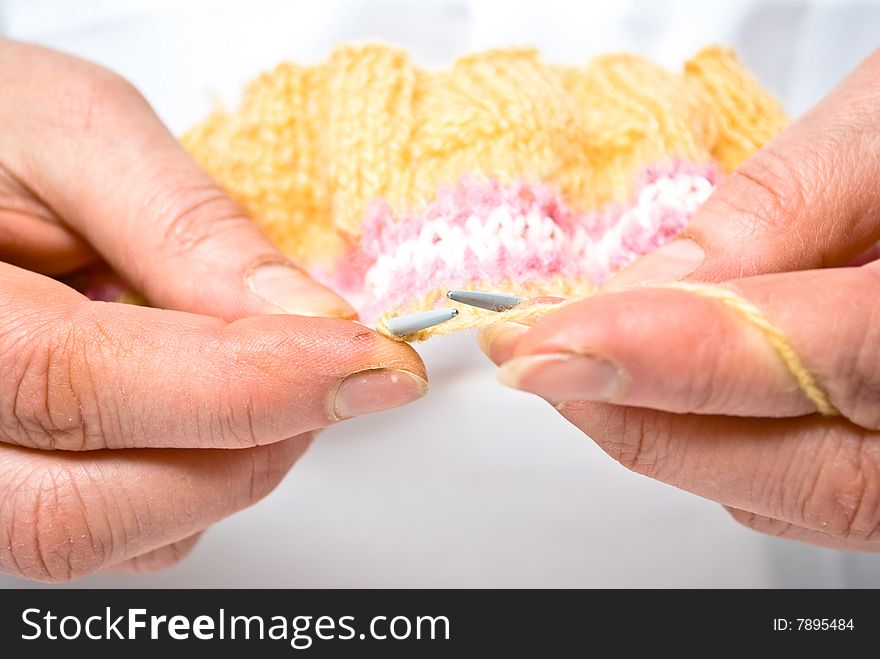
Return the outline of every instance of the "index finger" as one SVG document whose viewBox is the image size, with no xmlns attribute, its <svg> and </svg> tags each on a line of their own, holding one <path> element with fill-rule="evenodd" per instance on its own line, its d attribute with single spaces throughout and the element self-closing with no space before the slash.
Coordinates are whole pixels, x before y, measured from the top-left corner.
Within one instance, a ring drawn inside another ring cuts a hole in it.
<svg viewBox="0 0 880 659">
<path fill-rule="evenodd" d="M 0 39 L 0 124 L 17 128 L 0 133 L 0 170 L 6 170 L 98 251 L 100 255 L 153 305 L 216 316 L 230 320 L 254 314 L 285 313 L 353 318 L 356 312 L 334 292 L 318 284 L 285 258 L 234 200 L 202 171 L 163 125 L 140 93 L 122 78 L 96 65 L 37 47 Z"/>
<path fill-rule="evenodd" d="M 0 265 L 0 369 L 5 374 L 0 389 L 0 441 L 34 447 L 79 450 L 144 447 L 240 448 L 274 442 L 331 424 L 341 419 L 386 409 L 415 400 L 427 391 L 424 366 L 412 347 L 383 337 L 357 323 L 335 319 L 279 315 L 252 317 L 229 323 L 207 316 L 120 304 L 92 302 L 56 281 L 6 265 Z"/>
</svg>

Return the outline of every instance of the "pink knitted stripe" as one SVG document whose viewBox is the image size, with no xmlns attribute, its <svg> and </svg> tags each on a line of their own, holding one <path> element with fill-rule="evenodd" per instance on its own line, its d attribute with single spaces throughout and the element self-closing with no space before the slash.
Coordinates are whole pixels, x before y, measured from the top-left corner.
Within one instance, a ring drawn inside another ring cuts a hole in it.
<svg viewBox="0 0 880 659">
<path fill-rule="evenodd" d="M 369 323 L 389 308 L 404 304 L 442 286 L 459 287 L 478 280 L 490 284 L 511 280 L 524 283 L 556 277 L 589 279 L 599 285 L 613 272 L 639 256 L 675 238 L 712 191 L 719 177 L 712 167 L 679 161 L 649 166 L 637 177 L 635 192 L 629 203 L 613 203 L 598 211 L 581 214 L 574 212 L 550 185 L 523 182 L 507 185 L 494 181 L 462 180 L 458 186 L 444 190 L 420 212 L 396 218 L 382 199 L 373 202 L 366 213 L 361 241 L 332 274 L 312 273 L 346 297 L 357 307 L 363 320 Z"/>
</svg>

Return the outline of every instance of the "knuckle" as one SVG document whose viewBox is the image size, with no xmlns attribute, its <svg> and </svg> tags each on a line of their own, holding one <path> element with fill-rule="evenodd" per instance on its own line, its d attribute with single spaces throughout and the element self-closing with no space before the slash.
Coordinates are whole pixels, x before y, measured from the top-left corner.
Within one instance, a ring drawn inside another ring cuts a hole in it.
<svg viewBox="0 0 880 659">
<path fill-rule="evenodd" d="M 289 469 L 289 461 L 279 454 L 284 448 L 277 444 L 250 450 L 249 483 L 246 504 L 251 505 L 259 501 L 275 489 Z"/>
<path fill-rule="evenodd" d="M 845 327 L 847 335 L 841 344 L 853 347 L 848 350 L 841 350 L 836 353 L 838 374 L 831 383 L 833 388 L 839 390 L 840 410 L 853 422 L 865 428 L 880 430 L 880 302 L 875 301 L 869 310 L 854 310 L 848 315 Z M 880 293 L 880 276 L 870 269 L 862 268 L 865 276 L 874 277 L 876 282 L 869 290 L 874 290 Z"/>
<path fill-rule="evenodd" d="M 735 508 L 725 507 L 733 519 L 741 525 L 753 531 L 779 537 L 785 537 L 795 526 L 787 522 L 767 517 L 745 510 Z"/>
<path fill-rule="evenodd" d="M 25 446 L 42 449 L 62 448 L 81 449 L 86 444 L 80 405 L 75 392 L 69 385 L 71 371 L 67 341 L 57 339 L 65 334 L 64 330 L 51 332 L 41 328 L 29 332 L 28 337 L 5 336 L 3 348 L 10 358 L 12 376 L 0 402 L 0 425 L 7 440 Z"/>
<path fill-rule="evenodd" d="M 750 529 L 755 530 L 755 525 L 757 521 L 758 517 L 756 514 L 746 510 L 728 506 L 724 506 L 725 509 L 737 523 Z"/>
<path fill-rule="evenodd" d="M 217 420 L 216 424 L 208 422 L 209 436 L 201 439 L 207 441 L 209 445 L 227 448 L 246 448 L 258 446 L 261 442 L 259 434 L 255 425 L 255 402 L 245 394 L 245 398 L 240 400 L 234 391 L 230 391 L 222 398 L 226 401 L 221 403 L 219 413 L 212 416 Z"/>
<path fill-rule="evenodd" d="M 171 568 L 184 560 L 193 551 L 198 539 L 191 537 L 162 547 L 146 554 L 135 556 L 123 566 L 126 571 L 138 574 L 143 574 Z"/>
<path fill-rule="evenodd" d="M 17 477 L 7 491 L 6 506 L 8 513 L 3 522 L 3 532 L 8 540 L 3 550 L 6 555 L 0 560 L 7 568 L 25 578 L 46 582 L 62 582 L 74 580 L 91 573 L 103 566 L 112 552 L 112 535 L 101 528 L 83 497 L 77 482 L 79 476 L 73 469 L 57 464 L 49 468 L 32 468 Z"/>
<path fill-rule="evenodd" d="M 240 231 L 246 224 L 244 213 L 238 204 L 220 187 L 213 183 L 186 185 L 181 189 L 170 188 L 152 200 L 152 214 L 161 219 L 163 227 L 159 237 L 159 250 L 169 258 L 187 258 L 204 245 L 220 238 L 229 232 Z"/>
<path fill-rule="evenodd" d="M 725 375 L 731 367 L 727 360 L 737 360 L 741 358 L 732 351 L 719 354 L 718 345 L 736 346 L 741 330 L 738 324 L 730 323 L 726 316 L 719 316 L 717 306 L 709 300 L 698 300 L 702 307 L 701 313 L 712 319 L 711 330 L 692 338 L 689 348 L 693 357 L 691 363 L 700 365 L 700 368 L 689 368 L 675 375 L 676 379 L 680 378 L 682 383 L 682 391 L 670 398 L 683 401 L 683 408 L 675 411 L 703 414 L 713 414 L 723 410 L 728 413 L 736 413 L 743 397 L 737 389 L 736 381 Z M 743 364 L 737 363 L 736 368 L 741 368 Z"/>
<path fill-rule="evenodd" d="M 600 443 L 604 450 L 624 467 L 636 473 L 667 482 L 671 482 L 675 479 L 674 462 L 669 455 L 670 439 L 674 431 L 674 417 L 670 415 L 654 414 L 649 411 L 625 407 L 610 410 L 601 431 L 602 440 Z"/>
<path fill-rule="evenodd" d="M 848 437 L 840 440 L 832 437 L 830 441 L 834 443 L 831 453 L 820 460 L 809 477 L 803 480 L 796 496 L 796 511 L 804 525 L 846 540 L 864 540 L 873 541 L 880 538 L 880 447 L 868 433 L 857 438 Z"/>
<path fill-rule="evenodd" d="M 7 334 L 1 348 L 8 353 L 12 365 L 10 383 L 0 398 L 0 430 L 8 441 L 32 448 L 70 450 L 88 450 L 105 447 L 106 443 L 103 430 L 106 416 L 112 410 L 99 404 L 97 369 L 100 364 L 101 351 L 90 349 L 89 344 L 97 345 L 88 332 L 70 320 L 60 324 L 54 321 L 52 328 L 29 328 L 27 336 L 17 337 Z"/>
<path fill-rule="evenodd" d="M 771 143 L 732 172 L 728 179 L 728 189 L 731 193 L 724 197 L 724 201 L 734 212 L 730 216 L 745 224 L 745 228 L 751 232 L 769 229 L 783 229 L 798 221 L 808 207 L 807 192 L 803 184 L 802 170 L 816 159 L 806 158 L 795 167 L 790 157 L 781 155 Z"/>
<path fill-rule="evenodd" d="M 84 65 L 75 72 L 70 74 L 59 87 L 56 95 L 58 112 L 57 117 L 62 129 L 75 131 L 80 134 L 89 135 L 106 134 L 109 126 L 122 125 L 136 108 L 148 106 L 146 100 L 134 86 L 120 75 L 97 65 Z"/>
<path fill-rule="evenodd" d="M 211 395 L 192 407 L 186 414 L 193 422 L 185 424 L 192 429 L 190 433 L 200 447 L 243 449 L 255 447 L 265 442 L 265 436 L 272 429 L 266 427 L 266 420 L 272 417 L 269 408 L 269 402 L 257 394 L 261 388 L 251 380 L 251 376 L 240 368 L 233 373 L 225 373 L 217 379 L 217 383 Z M 227 355 L 230 360 L 236 359 L 234 352 L 228 353 L 221 345 L 216 352 L 222 355 Z"/>
<path fill-rule="evenodd" d="M 856 539 L 873 541 L 880 538 L 880 449 L 868 438 L 862 441 L 851 466 L 852 478 L 839 477 L 835 490 L 835 506 L 841 519 L 842 535 L 848 539 Z"/>
</svg>

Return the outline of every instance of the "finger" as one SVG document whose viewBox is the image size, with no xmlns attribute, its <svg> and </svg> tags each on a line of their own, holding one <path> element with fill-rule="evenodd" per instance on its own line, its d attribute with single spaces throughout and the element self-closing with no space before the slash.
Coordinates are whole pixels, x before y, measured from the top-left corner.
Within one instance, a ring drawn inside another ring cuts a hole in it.
<svg viewBox="0 0 880 659">
<path fill-rule="evenodd" d="M 42 581 L 67 581 L 181 541 L 225 517 L 258 501 L 272 490 L 306 449 L 311 437 L 305 436 L 260 447 L 241 450 L 132 450 L 79 453 L 53 453 L 0 445 L 0 481 L 4 489 L 0 514 L 0 571 Z"/>
<path fill-rule="evenodd" d="M 236 448 L 258 445 L 330 425 L 338 420 L 402 405 L 423 395 L 428 389 L 423 364 L 411 346 L 385 338 L 359 324 L 343 320 L 284 315 L 251 317 L 230 323 L 206 316 L 120 304 L 91 302 L 59 282 L 0 263 L 0 367 L 4 376 L 0 391 L 0 440 L 34 447 L 77 450 L 142 447 Z"/>
<path fill-rule="evenodd" d="M 880 243 L 876 243 L 854 259 L 849 265 L 852 266 L 859 266 L 868 264 L 877 261 L 880 257 Z"/>
<path fill-rule="evenodd" d="M 54 275 L 72 272 L 96 260 L 95 252 L 78 238 L 62 227 L 40 222 L 32 218 L 18 217 L 0 211 L 0 261 L 45 274 Z"/>
<path fill-rule="evenodd" d="M 191 553 L 203 533 L 198 532 L 183 539 L 122 561 L 102 569 L 103 572 L 114 574 L 121 573 L 146 573 L 166 569 L 179 563 Z"/>
<path fill-rule="evenodd" d="M 880 188 L 876 185 L 880 169 L 880 49 L 854 70 L 834 91 L 726 178 L 692 219 L 684 234 L 685 240 L 676 241 L 636 262 L 613 279 L 608 286 L 621 287 L 643 282 L 689 278 L 701 281 L 722 281 L 756 274 L 844 265 L 880 239 Z"/>
<path fill-rule="evenodd" d="M 0 136 L 0 149 L 5 167 L 93 245 L 109 263 L 155 306 L 215 315 L 229 320 L 260 313 L 289 313 L 353 318 L 356 312 L 336 294 L 312 281 L 283 257 L 234 202 L 190 158 L 154 114 L 144 99 L 125 81 L 107 71 L 81 61 L 34 47 L 2 40 L 0 44 L 0 82 L 6 102 L 0 102 L 0 123 L 17 127 Z"/>
<path fill-rule="evenodd" d="M 483 351 L 495 364 L 499 366 L 513 357 L 515 349 L 520 340 L 538 320 L 538 316 L 534 316 L 515 321 L 500 321 L 481 328 L 478 334 L 478 342 Z M 524 301 L 519 308 L 524 308 L 540 304 L 558 304 L 564 302 L 563 298 L 545 296 Z"/>
<path fill-rule="evenodd" d="M 0 260 L 46 274 L 58 274 L 72 271 L 94 260 L 96 254 L 83 240 L 61 225 L 48 208 L 13 180 L 0 166 Z"/>
<path fill-rule="evenodd" d="M 867 428 L 880 429 L 880 328 L 875 320 L 880 312 L 880 277 L 869 267 L 765 275 L 742 280 L 715 289 L 641 288 L 599 295 L 565 307 L 539 321 L 516 345 L 515 356 L 498 373 L 503 382 L 553 400 L 591 400 L 684 413 L 774 417 L 795 416 L 816 412 L 822 397 L 851 420 Z M 713 297 L 718 291 L 734 293 L 730 299 Z"/>
<path fill-rule="evenodd" d="M 752 530 L 772 536 L 806 543 L 840 551 L 875 552 L 880 551 L 880 539 L 864 541 L 843 539 L 827 533 L 797 526 L 790 523 L 735 508 L 725 507 L 731 515 L 735 521 Z"/>
<path fill-rule="evenodd" d="M 536 320 L 527 319 L 523 321 L 504 321 L 491 324 L 480 329 L 478 333 L 478 341 L 481 349 L 484 353 L 496 366 L 500 366 L 514 357 L 516 347 L 529 330 Z"/>
<path fill-rule="evenodd" d="M 596 403 L 568 401 L 557 406 L 562 415 L 593 439 L 608 454 L 629 469 L 722 504 L 827 534 L 847 543 L 874 543 L 880 540 L 880 433 L 860 428 L 844 420 L 809 417 L 775 420 L 685 415 Z"/>
</svg>

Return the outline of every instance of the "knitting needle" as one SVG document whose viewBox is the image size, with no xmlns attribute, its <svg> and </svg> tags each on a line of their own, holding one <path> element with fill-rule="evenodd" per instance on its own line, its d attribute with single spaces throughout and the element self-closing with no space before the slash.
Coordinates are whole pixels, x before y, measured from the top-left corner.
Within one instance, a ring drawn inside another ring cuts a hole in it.
<svg viewBox="0 0 880 659">
<path fill-rule="evenodd" d="M 450 300 L 487 310 L 494 311 L 504 311 L 519 305 L 522 301 L 519 297 L 497 293 L 491 293 L 475 291 L 453 290 L 449 290 L 446 295 Z"/>
<path fill-rule="evenodd" d="M 433 310 L 392 318 L 386 321 L 386 327 L 393 334 L 400 337 L 404 337 L 417 332 L 447 321 L 458 315 L 458 310 L 453 308 Z"/>
</svg>

